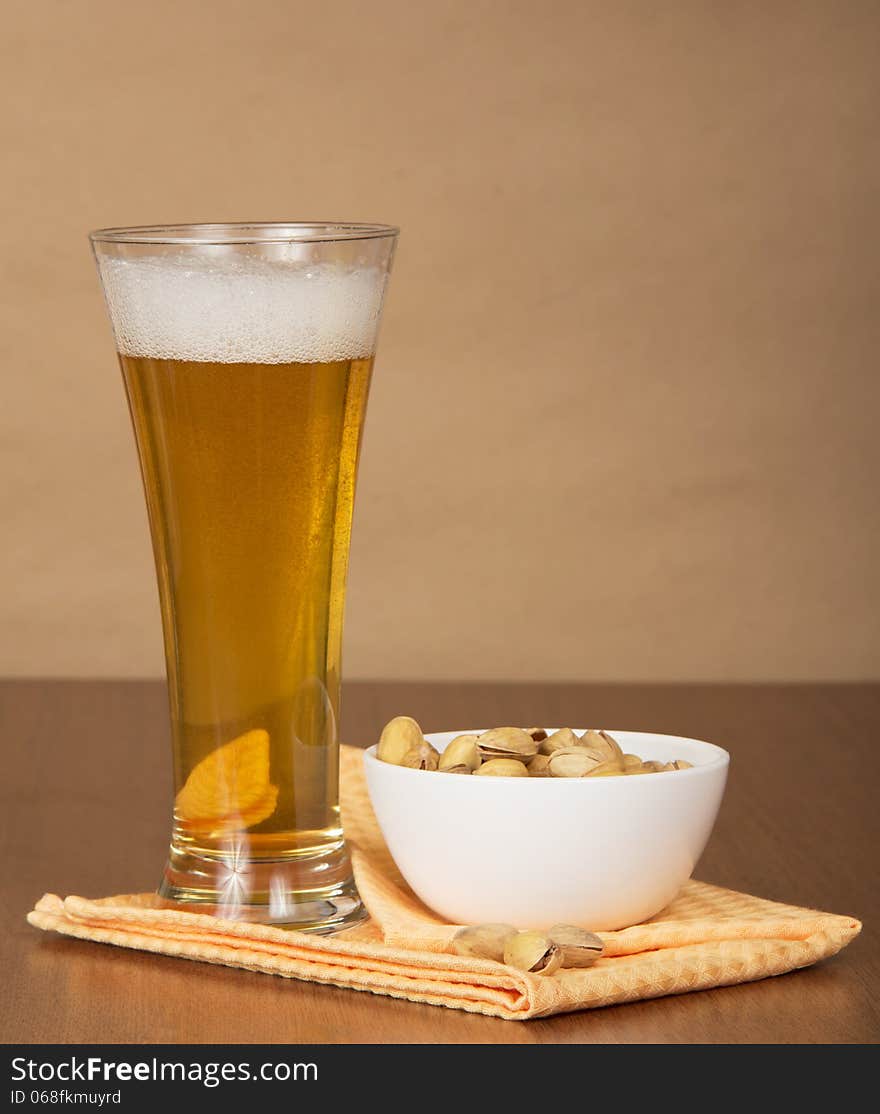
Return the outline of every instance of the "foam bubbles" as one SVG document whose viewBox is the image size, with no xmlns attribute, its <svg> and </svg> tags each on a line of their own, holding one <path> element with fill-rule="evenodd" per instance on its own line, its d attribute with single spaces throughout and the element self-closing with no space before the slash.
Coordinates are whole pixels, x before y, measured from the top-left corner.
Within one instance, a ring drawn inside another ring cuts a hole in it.
<svg viewBox="0 0 880 1114">
<path fill-rule="evenodd" d="M 274 262 L 239 258 L 199 258 L 183 255 L 130 258 L 102 256 L 99 265 L 119 350 L 124 355 L 188 361 L 231 363 L 325 362 L 366 357 L 373 352 L 384 286 L 385 273 L 376 267 L 353 270 L 331 263 Z"/>
</svg>

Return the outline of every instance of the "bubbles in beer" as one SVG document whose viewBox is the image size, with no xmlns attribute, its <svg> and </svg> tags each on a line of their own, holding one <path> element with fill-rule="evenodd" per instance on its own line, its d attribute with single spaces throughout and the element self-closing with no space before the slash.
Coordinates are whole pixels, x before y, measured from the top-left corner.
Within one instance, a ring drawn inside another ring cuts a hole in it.
<svg viewBox="0 0 880 1114">
<path fill-rule="evenodd" d="M 319 363 L 363 358 L 372 355 L 386 275 L 378 268 L 347 269 L 337 264 L 231 259 L 163 255 L 135 258 L 101 257 L 99 264 L 119 350 L 124 356 L 222 363 Z"/>
</svg>

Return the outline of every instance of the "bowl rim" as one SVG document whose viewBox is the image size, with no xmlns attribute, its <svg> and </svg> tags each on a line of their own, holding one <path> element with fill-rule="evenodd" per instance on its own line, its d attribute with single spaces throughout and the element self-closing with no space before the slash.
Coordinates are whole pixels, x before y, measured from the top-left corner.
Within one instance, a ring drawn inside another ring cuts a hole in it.
<svg viewBox="0 0 880 1114">
<path fill-rule="evenodd" d="M 611 735 L 636 735 L 650 738 L 694 744 L 708 750 L 709 760 L 683 770 L 669 771 L 658 771 L 649 778 L 636 777 L 566 778 L 529 778 L 529 783 L 536 782 L 546 785 L 590 784 L 594 786 L 657 784 L 657 775 L 674 774 L 679 781 L 683 778 L 705 775 L 729 767 L 730 753 L 716 744 L 704 740 L 664 733 L 604 728 Z M 397 770 L 404 776 L 418 776 L 427 772 L 380 761 L 376 755 L 378 743 L 364 749 L 365 761 L 382 768 Z M 453 784 L 460 785 L 467 783 L 523 784 L 525 779 L 500 777 L 492 778 L 468 778 L 456 777 L 447 779 Z M 442 737 L 482 733 L 490 728 L 471 728 L 425 733 L 425 739 L 430 742 Z M 577 727 L 571 729 L 579 733 L 589 729 Z M 549 734 L 559 728 L 544 728 Z"/>
</svg>

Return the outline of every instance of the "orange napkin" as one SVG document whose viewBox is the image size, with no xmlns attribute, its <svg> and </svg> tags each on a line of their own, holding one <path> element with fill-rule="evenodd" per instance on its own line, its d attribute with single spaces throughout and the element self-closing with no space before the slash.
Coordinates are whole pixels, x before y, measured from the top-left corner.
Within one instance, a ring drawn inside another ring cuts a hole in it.
<svg viewBox="0 0 880 1114">
<path fill-rule="evenodd" d="M 528 975 L 500 963 L 454 955 L 446 950 L 456 929 L 426 908 L 407 886 L 386 849 L 368 799 L 360 749 L 342 747 L 342 804 L 358 888 L 371 917 L 368 922 L 332 936 L 314 935 L 159 908 L 152 894 L 117 896 L 94 901 L 46 894 L 27 917 L 31 925 L 78 938 L 360 990 L 517 1020 L 749 981 L 803 967 L 836 953 L 860 932 L 861 923 L 851 918 L 780 904 L 697 882 L 689 882 L 674 901 L 651 921 L 621 931 L 602 933 L 606 954 L 589 969 L 560 970 L 552 976 Z"/>
</svg>

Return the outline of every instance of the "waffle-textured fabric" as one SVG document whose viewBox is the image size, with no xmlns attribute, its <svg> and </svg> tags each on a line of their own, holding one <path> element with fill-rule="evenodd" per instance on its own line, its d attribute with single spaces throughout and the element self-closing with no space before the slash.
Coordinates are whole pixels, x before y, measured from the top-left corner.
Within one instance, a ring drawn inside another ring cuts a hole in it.
<svg viewBox="0 0 880 1114">
<path fill-rule="evenodd" d="M 360 750 L 343 746 L 341 761 L 342 806 L 358 889 L 371 916 L 367 922 L 335 935 L 320 936 L 162 908 L 153 894 L 125 895 L 95 900 L 46 894 L 27 918 L 36 927 L 92 941 L 322 983 L 517 1020 L 744 982 L 784 973 L 834 955 L 859 933 L 861 924 L 852 918 L 772 902 L 695 881 L 689 882 L 671 904 L 648 922 L 621 931 L 602 933 L 606 953 L 589 969 L 561 970 L 551 976 L 525 974 L 497 962 L 459 956 L 447 951 L 458 926 L 446 923 L 420 902 L 403 880 L 384 844 L 369 802 Z"/>
</svg>

